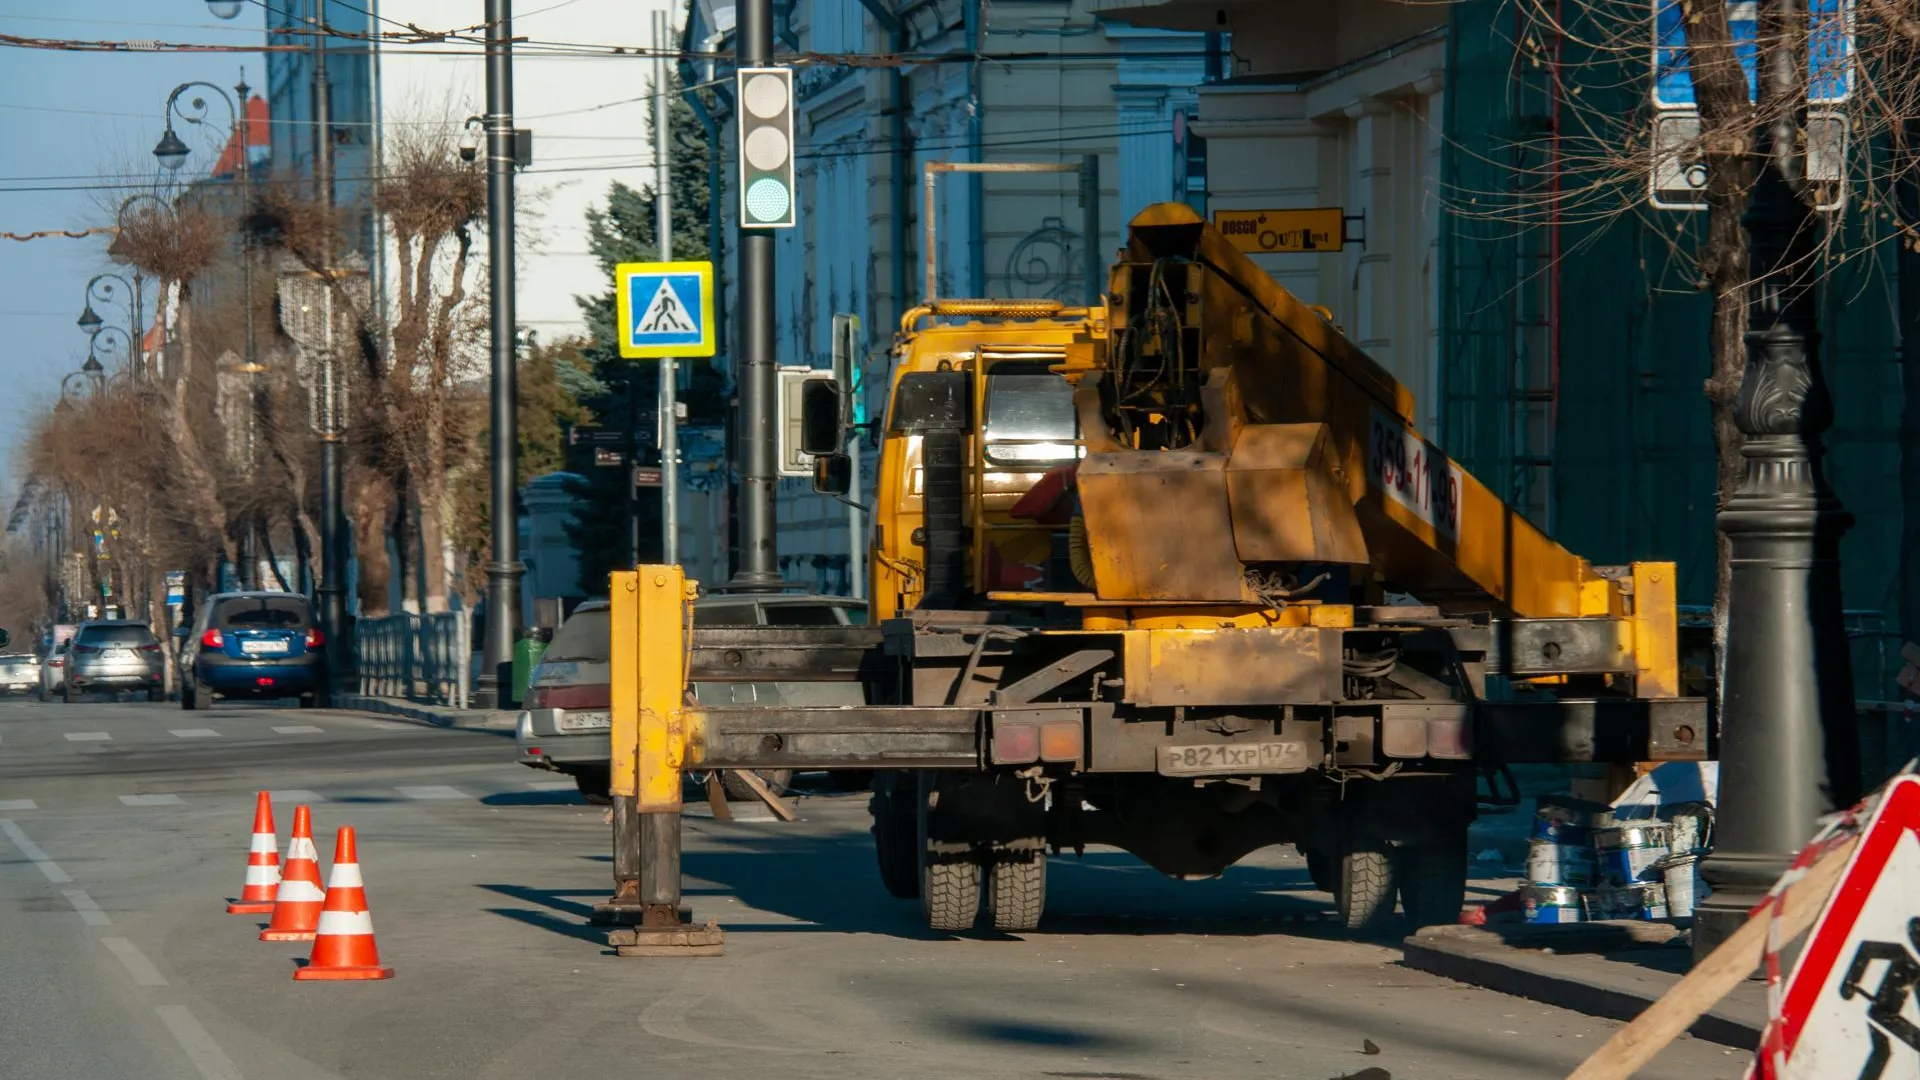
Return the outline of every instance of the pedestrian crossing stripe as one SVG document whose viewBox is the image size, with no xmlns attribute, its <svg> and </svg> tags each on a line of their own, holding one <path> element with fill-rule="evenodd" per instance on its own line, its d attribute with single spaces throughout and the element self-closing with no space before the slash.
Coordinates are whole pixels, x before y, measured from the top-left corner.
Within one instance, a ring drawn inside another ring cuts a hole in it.
<svg viewBox="0 0 1920 1080">
<path fill-rule="evenodd" d="M 617 320 L 620 328 L 619 351 L 622 358 L 709 357 L 716 353 L 712 263 L 704 262 L 622 263 L 615 268 Z"/>
</svg>

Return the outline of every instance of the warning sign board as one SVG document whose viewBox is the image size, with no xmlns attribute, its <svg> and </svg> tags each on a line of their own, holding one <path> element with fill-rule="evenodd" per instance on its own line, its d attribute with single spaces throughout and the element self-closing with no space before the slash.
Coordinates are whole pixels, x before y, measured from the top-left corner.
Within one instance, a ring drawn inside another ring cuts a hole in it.
<svg viewBox="0 0 1920 1080">
<path fill-rule="evenodd" d="M 1340 251 L 1345 242 L 1344 229 L 1345 216 L 1342 207 L 1304 209 L 1215 210 L 1212 224 L 1239 250 L 1246 253 L 1320 253 Z"/>
<path fill-rule="evenodd" d="M 1890 785 L 1810 935 L 1786 985 L 1781 1014 L 1785 1067 L 1780 1078 L 1835 1078 L 1877 1080 L 1920 1075 L 1920 777 L 1907 776 Z M 1773 1077 L 1764 1061 L 1758 1075 Z"/>
<path fill-rule="evenodd" d="M 616 267 L 616 316 L 620 329 L 620 355 L 625 358 L 702 357 L 714 356 L 713 268 L 710 262 L 623 263 Z"/>
</svg>

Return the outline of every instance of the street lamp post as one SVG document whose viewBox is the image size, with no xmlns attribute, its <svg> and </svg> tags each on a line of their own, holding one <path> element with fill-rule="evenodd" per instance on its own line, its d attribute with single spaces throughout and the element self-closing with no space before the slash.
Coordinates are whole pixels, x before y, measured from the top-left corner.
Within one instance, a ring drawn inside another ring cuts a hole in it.
<svg viewBox="0 0 1920 1080">
<path fill-rule="evenodd" d="M 142 300 L 137 282 L 130 282 L 118 273 L 106 272 L 94 276 L 85 286 L 83 310 L 76 322 L 79 328 L 90 335 L 90 341 L 105 329 L 111 329 L 93 307 L 94 301 L 118 303 L 114 291 L 114 282 L 126 288 L 128 295 L 127 301 L 130 315 L 128 326 L 128 353 L 129 371 L 137 367 L 137 329 L 142 319 Z"/>
<path fill-rule="evenodd" d="M 1820 435 L 1832 424 L 1832 405 L 1821 372 L 1814 287 L 1820 264 L 1817 223 L 1797 187 L 1796 129 L 1803 118 L 1789 114 L 1756 133 L 1757 175 L 1743 223 L 1749 235 L 1752 270 L 1746 367 L 1734 417 L 1743 438 L 1744 471 L 1734 491 L 1724 493 L 1716 524 L 1729 541 L 1731 562 L 1723 681 L 1716 841 L 1700 870 L 1713 892 L 1696 909 L 1693 949 L 1696 960 L 1705 956 L 1741 925 L 1812 835 L 1820 815 L 1853 802 L 1859 778 L 1853 691 L 1839 580 L 1839 539 L 1851 522 L 1823 475 Z M 1766 73 L 1777 86 L 1780 72 Z"/>
<path fill-rule="evenodd" d="M 195 96 L 183 108 L 180 98 L 190 90 L 203 89 L 211 91 L 229 108 L 229 131 L 239 145 L 237 169 L 240 182 L 243 220 L 252 213 L 252 199 L 250 147 L 246 105 L 251 89 L 242 78 L 234 88 L 239 104 L 220 87 L 203 81 L 183 83 L 170 92 L 165 105 L 166 130 L 152 152 L 162 166 L 174 172 L 182 168 L 190 152 L 173 128 L 175 116 L 194 124 L 203 124 L 210 106 L 206 98 Z M 262 404 L 259 386 L 252 268 L 253 256 L 250 228 L 241 229 L 241 256 L 243 287 L 244 369 L 247 374 L 249 413 L 247 468 L 250 478 L 255 470 L 258 451 L 255 441 Z M 245 557 L 241 579 L 244 588 L 260 588 L 258 560 L 255 553 L 257 524 L 249 521 L 245 539 Z M 214 7 L 217 16 L 224 7 Z"/>
</svg>

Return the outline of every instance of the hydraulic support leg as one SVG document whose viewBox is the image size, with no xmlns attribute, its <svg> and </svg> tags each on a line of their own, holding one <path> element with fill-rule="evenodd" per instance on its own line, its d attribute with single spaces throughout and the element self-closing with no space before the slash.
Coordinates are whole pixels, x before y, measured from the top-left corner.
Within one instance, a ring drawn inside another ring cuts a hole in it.
<svg viewBox="0 0 1920 1080">
<path fill-rule="evenodd" d="M 638 921 L 609 935 L 609 942 L 621 956 L 671 956 L 720 955 L 724 934 L 714 923 L 696 927 L 681 909 L 681 811 L 690 717 L 685 705 L 687 611 L 693 589 L 678 566 L 641 566 L 634 575 L 614 575 L 615 627 L 621 626 L 620 595 L 627 594 L 633 612 L 631 640 L 623 642 L 620 630 L 615 629 L 614 738 L 613 792 L 618 800 L 624 791 L 632 795 L 635 823 L 626 837 L 616 833 L 616 876 L 622 863 L 621 848 L 629 843 L 636 850 Z M 623 740 L 620 669 L 627 666 L 623 643 L 632 651 L 635 692 L 630 697 L 631 741 Z"/>
</svg>

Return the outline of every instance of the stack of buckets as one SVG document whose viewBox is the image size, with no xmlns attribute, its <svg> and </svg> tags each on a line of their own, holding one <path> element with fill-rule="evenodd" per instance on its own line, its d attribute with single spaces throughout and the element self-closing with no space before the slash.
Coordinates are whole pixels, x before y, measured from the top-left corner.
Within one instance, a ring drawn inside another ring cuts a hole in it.
<svg viewBox="0 0 1920 1080">
<path fill-rule="evenodd" d="M 1697 861 L 1708 848 L 1712 811 L 1704 802 L 1660 806 L 1661 816 L 1629 817 L 1609 806 L 1562 798 L 1542 797 L 1535 816 L 1525 883 L 1520 890 L 1525 921 L 1536 923 L 1566 923 L 1606 919 L 1690 919 L 1696 897 L 1705 893 L 1696 876 Z"/>
</svg>

